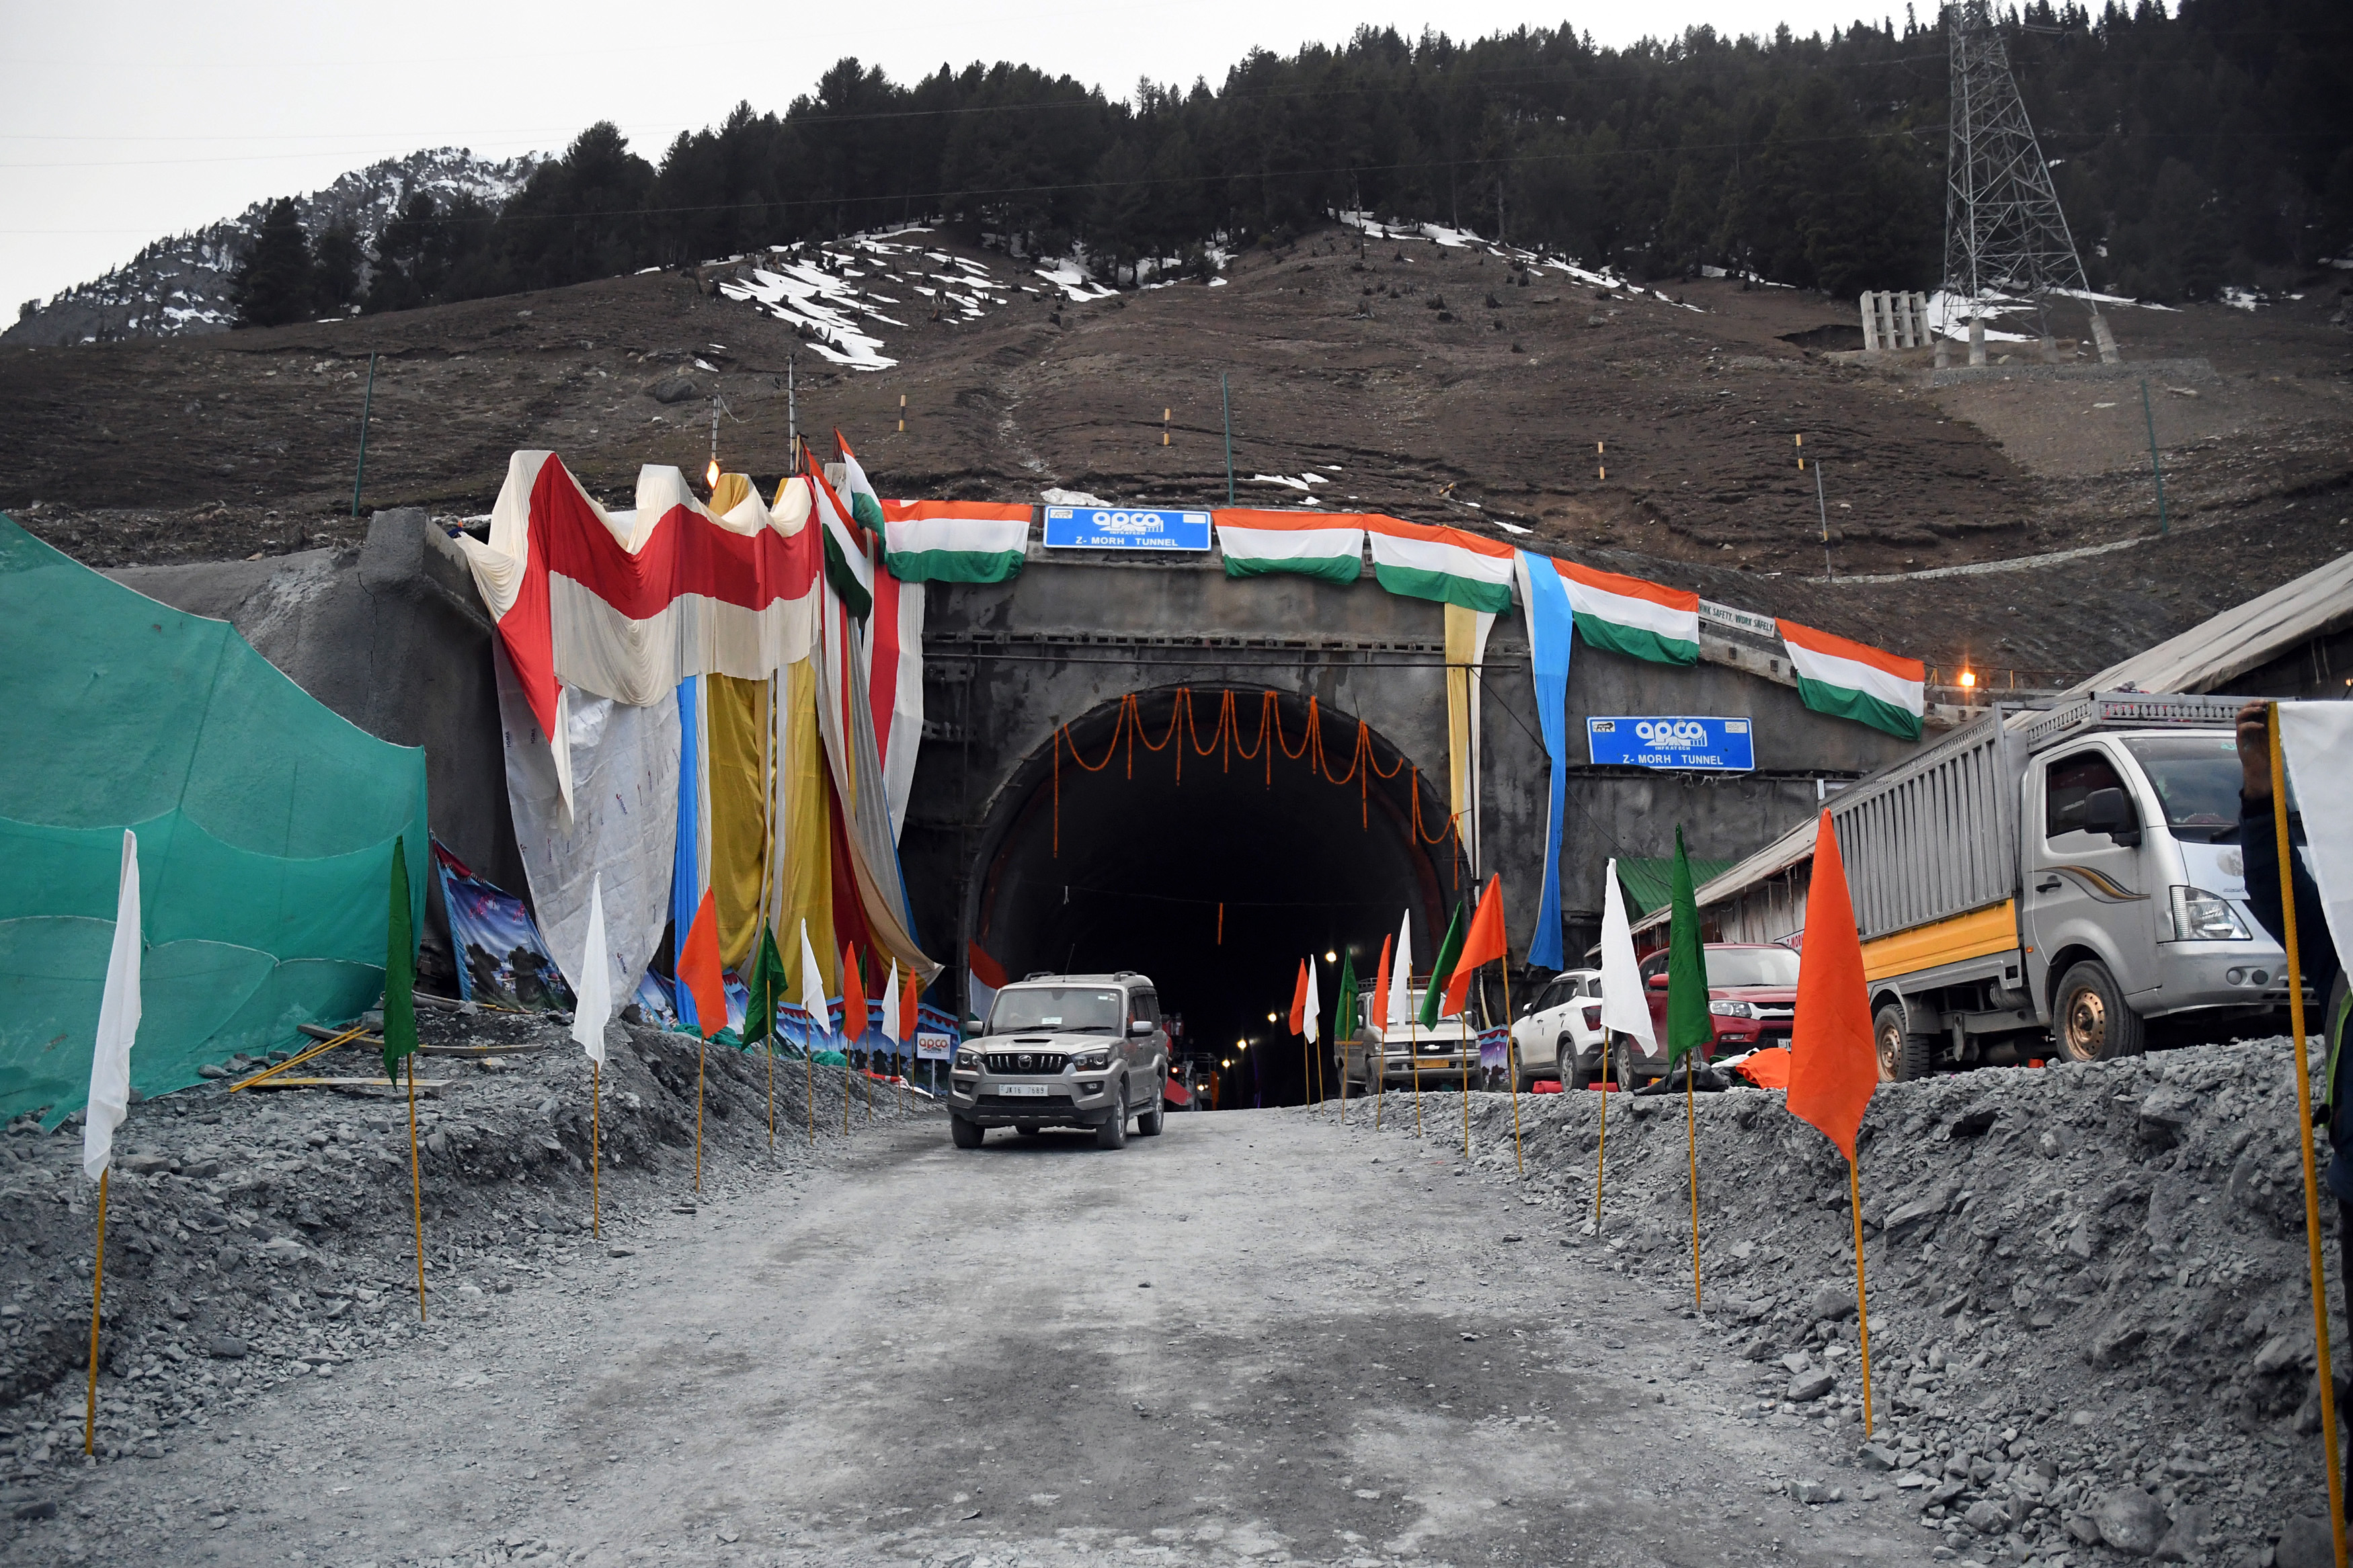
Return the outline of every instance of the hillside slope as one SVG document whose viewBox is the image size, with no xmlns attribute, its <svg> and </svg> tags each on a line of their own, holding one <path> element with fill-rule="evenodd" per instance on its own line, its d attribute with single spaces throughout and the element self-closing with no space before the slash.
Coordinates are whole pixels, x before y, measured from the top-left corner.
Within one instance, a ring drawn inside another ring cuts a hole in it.
<svg viewBox="0 0 2353 1568">
<path fill-rule="evenodd" d="M 2040 569 L 1881 583 L 1823 583 L 1822 514 L 1840 576 L 1895 574 L 2115 543 L 2157 531 L 2137 382 L 2023 380 L 1930 390 L 1925 374 L 1881 374 L 1824 353 L 1859 336 L 1846 304 L 1715 279 L 1659 290 L 1604 288 L 1485 250 L 1327 229 L 1234 258 L 1221 281 L 1106 293 L 1058 268 L 931 231 L 771 258 L 766 281 L 734 268 L 793 317 L 725 293 L 711 268 L 322 324 L 162 342 L 0 350 L 0 506 L 91 564 L 216 558 L 352 540 L 351 473 L 369 353 L 379 353 L 364 505 L 423 504 L 455 517 L 486 510 L 513 448 L 554 447 L 602 495 L 625 500 L 640 463 L 705 466 L 717 393 L 722 460 L 772 481 L 786 463 L 789 354 L 804 432 L 842 428 L 885 493 L 1033 500 L 1052 486 L 1124 501 L 1222 505 L 1227 495 L 1220 390 L 1230 401 L 1237 500 L 1361 508 L 1497 532 L 1912 652 L 1948 669 L 1962 658 L 2030 679 L 2086 673 L 2353 547 L 2353 343 L 2319 298 L 2263 310 L 2122 310 L 2114 319 L 2129 361 L 2208 360 L 2211 376 L 2158 367 L 2151 393 L 2172 531 L 2164 540 Z M 865 338 L 865 368 L 843 363 L 849 330 Z M 1799 433 L 1824 481 L 1794 463 Z"/>
</svg>

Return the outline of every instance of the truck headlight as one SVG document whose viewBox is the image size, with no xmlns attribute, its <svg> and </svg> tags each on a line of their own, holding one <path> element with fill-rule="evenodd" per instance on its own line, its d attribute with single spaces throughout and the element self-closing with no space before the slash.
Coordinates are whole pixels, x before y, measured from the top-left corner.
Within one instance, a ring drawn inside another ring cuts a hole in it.
<svg viewBox="0 0 2353 1568">
<path fill-rule="evenodd" d="M 2200 889 L 2176 885 L 2169 889 L 2169 907 L 2173 941 L 2227 941 L 2252 940 L 2248 930 L 2225 898 Z"/>
<path fill-rule="evenodd" d="M 1110 1054 L 1106 1049 L 1081 1053 L 1073 1057 L 1071 1064 L 1074 1069 L 1082 1072 L 1105 1070 L 1110 1065 Z"/>
<path fill-rule="evenodd" d="M 1709 1010 L 1712 1015 L 1731 1017 L 1752 1018 L 1757 1016 L 1754 1005 L 1746 1001 L 1733 999 L 1715 999 L 1709 1002 Z"/>
</svg>

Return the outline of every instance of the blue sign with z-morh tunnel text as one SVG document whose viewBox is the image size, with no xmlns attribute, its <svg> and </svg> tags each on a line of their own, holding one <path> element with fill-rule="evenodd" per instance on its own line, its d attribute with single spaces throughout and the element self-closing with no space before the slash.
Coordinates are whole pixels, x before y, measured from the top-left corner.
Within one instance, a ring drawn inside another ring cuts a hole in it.
<svg viewBox="0 0 2353 1568">
<path fill-rule="evenodd" d="M 1043 544 L 1049 548 L 1207 551 L 1210 546 L 1211 521 L 1209 512 L 1113 507 L 1094 508 L 1050 506 L 1044 509 Z"/>
<path fill-rule="evenodd" d="M 1590 761 L 1595 765 L 1625 765 L 1673 770 L 1749 771 L 1754 769 L 1752 724 L 1748 718 L 1676 716 L 1622 716 L 1588 718 Z"/>
</svg>

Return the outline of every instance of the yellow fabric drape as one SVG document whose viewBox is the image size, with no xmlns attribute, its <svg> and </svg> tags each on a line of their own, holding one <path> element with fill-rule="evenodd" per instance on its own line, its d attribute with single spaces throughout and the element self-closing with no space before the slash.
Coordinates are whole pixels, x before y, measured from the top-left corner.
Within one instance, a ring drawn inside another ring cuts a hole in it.
<svg viewBox="0 0 2353 1568">
<path fill-rule="evenodd" d="M 770 854 L 768 810 L 767 682 L 714 674 L 705 677 L 710 812 L 711 884 L 714 893 L 723 964 L 739 973 L 747 973 L 757 938 L 765 868 Z"/>
<path fill-rule="evenodd" d="M 1450 802 L 1473 868 L 1480 867 L 1475 770 L 1480 736 L 1477 698 L 1485 642 L 1494 618 L 1493 614 L 1473 611 L 1450 603 L 1444 605 Z"/>
<path fill-rule="evenodd" d="M 812 660 L 805 658 L 786 667 L 778 679 L 783 700 L 776 720 L 776 816 L 779 826 L 772 847 L 776 859 L 770 877 L 772 917 L 788 978 L 788 995 L 797 1000 L 801 994 L 799 931 L 804 919 L 828 996 L 838 993 L 839 952 L 832 918 L 828 770 L 818 731 L 816 670 Z"/>
<path fill-rule="evenodd" d="M 708 510 L 715 516 L 723 518 L 754 493 L 747 476 L 738 473 L 724 473 L 721 478 L 709 503 Z"/>
</svg>

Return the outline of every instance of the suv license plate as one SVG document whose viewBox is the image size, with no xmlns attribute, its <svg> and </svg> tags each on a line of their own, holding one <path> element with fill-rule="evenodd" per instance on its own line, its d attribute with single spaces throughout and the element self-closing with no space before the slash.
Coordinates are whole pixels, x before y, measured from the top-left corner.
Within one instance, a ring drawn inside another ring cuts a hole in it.
<svg viewBox="0 0 2353 1568">
<path fill-rule="evenodd" d="M 1029 1097 L 1044 1098 L 1048 1093 L 1048 1086 L 1039 1083 L 1017 1083 L 998 1084 L 997 1092 L 1006 1097 Z"/>
</svg>

